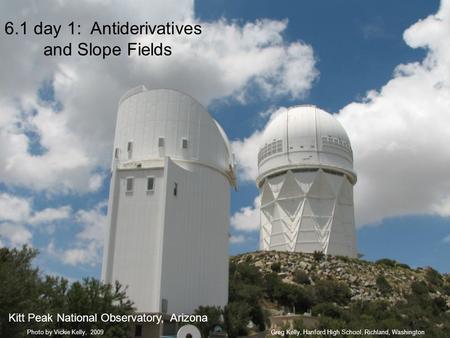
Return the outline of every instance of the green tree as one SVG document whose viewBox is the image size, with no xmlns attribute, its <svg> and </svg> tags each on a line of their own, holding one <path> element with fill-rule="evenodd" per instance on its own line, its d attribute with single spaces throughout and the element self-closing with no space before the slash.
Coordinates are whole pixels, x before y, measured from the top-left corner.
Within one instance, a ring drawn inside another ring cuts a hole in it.
<svg viewBox="0 0 450 338">
<path fill-rule="evenodd" d="M 262 273 L 253 265 L 246 263 L 235 264 L 231 263 L 230 266 L 229 302 L 246 303 L 248 306 L 248 311 L 249 317 L 258 328 L 260 331 L 265 330 L 266 316 L 258 300 L 263 298 L 264 294 L 264 285 Z"/>
<path fill-rule="evenodd" d="M 275 286 L 274 293 L 274 299 L 281 305 L 285 306 L 291 311 L 298 313 L 302 313 L 310 309 L 314 303 L 314 296 L 311 291 L 311 289 L 307 289 L 303 287 L 292 284 L 289 284 L 281 282 Z"/>
<path fill-rule="evenodd" d="M 342 320 L 330 318 L 325 316 L 321 316 L 320 318 L 319 316 L 319 324 L 318 329 L 325 330 L 332 329 L 336 329 L 340 330 L 344 329 L 349 328 L 346 323 Z"/>
<path fill-rule="evenodd" d="M 32 260 L 36 257 L 37 251 L 24 246 L 22 249 L 16 249 L 0 248 L 0 337 L 24 337 L 26 328 L 37 329 L 37 325 L 25 323 L 9 323 L 8 318 L 10 313 L 17 313 L 40 312 L 41 306 L 40 297 L 41 285 L 37 268 L 33 268 L 31 264 Z"/>
<path fill-rule="evenodd" d="M 239 336 L 243 336 L 247 335 L 247 325 L 251 319 L 250 314 L 250 308 L 248 304 L 243 302 L 230 302 L 225 308 L 224 312 L 224 316 L 225 326 L 229 337 L 234 338 Z"/>
<path fill-rule="evenodd" d="M 52 314 L 63 313 L 92 314 L 97 313 L 128 314 L 133 312 L 132 304 L 127 298 L 124 288 L 118 283 L 114 285 L 104 284 L 97 280 L 92 278 L 85 279 L 80 282 L 75 282 L 71 284 L 64 278 L 46 276 L 41 277 L 38 269 L 32 267 L 32 260 L 37 256 L 37 250 L 24 247 L 20 249 L 0 248 L 0 337 L 17 338 L 26 337 L 26 329 L 51 329 L 56 328 L 57 323 L 20 323 L 8 322 L 8 313 L 48 313 Z M 64 329 L 85 329 L 88 333 L 91 328 L 105 329 L 103 337 L 118 337 L 127 335 L 129 323 L 104 323 L 100 320 L 96 323 L 65 323 Z"/>
<path fill-rule="evenodd" d="M 312 314 L 315 316 L 324 316 L 336 319 L 343 319 L 344 315 L 343 316 L 343 311 L 340 307 L 333 303 L 322 303 L 315 305 L 312 309 Z"/>
<path fill-rule="evenodd" d="M 222 322 L 221 318 L 223 314 L 223 310 L 219 307 L 213 306 L 201 306 L 193 312 L 194 314 L 205 315 L 208 317 L 208 322 L 204 323 L 205 322 L 198 322 L 193 324 L 200 330 L 202 337 L 208 337 L 214 326 L 219 325 L 223 326 L 223 322 Z"/>
<path fill-rule="evenodd" d="M 416 281 L 411 284 L 411 292 L 404 294 L 405 299 L 393 304 L 384 300 L 351 301 L 351 291 L 347 285 L 335 279 L 321 279 L 310 276 L 313 283 L 309 285 L 289 283 L 285 283 L 275 271 L 261 273 L 258 269 L 245 266 L 240 268 L 234 267 L 235 273 L 230 275 L 230 289 L 234 283 L 235 291 L 234 304 L 229 308 L 228 323 L 235 323 L 230 326 L 233 335 L 249 333 L 246 328 L 249 319 L 256 324 L 254 310 L 256 305 L 271 309 L 276 307 L 279 311 L 282 305 L 298 312 L 312 307 L 312 313 L 320 318 L 319 328 L 382 329 L 400 328 L 425 330 L 427 337 L 446 337 L 450 331 L 450 315 L 446 302 L 446 293 L 450 288 L 450 277 L 446 275 L 437 275 L 433 272 L 423 271 L 429 276 L 423 281 Z M 394 267 L 390 272 L 395 274 L 398 269 L 405 269 L 400 264 L 392 260 L 383 259 L 378 265 Z M 382 273 L 377 280 L 377 288 L 387 292 L 390 286 Z M 438 289 L 441 294 L 440 298 L 431 292 Z M 374 263 L 366 262 L 362 264 L 369 266 Z"/>
<path fill-rule="evenodd" d="M 66 295 L 67 299 L 67 313 L 94 314 L 109 313 L 119 315 L 124 315 L 133 313 L 132 302 L 127 299 L 125 289 L 117 282 L 113 285 L 103 283 L 93 278 L 87 278 L 80 282 L 78 281 L 72 284 Z M 91 329 L 103 329 L 104 333 L 103 337 L 115 337 L 126 336 L 130 325 L 129 323 L 104 323 L 100 321 L 96 323 L 72 323 L 74 328 L 84 329 L 89 333 Z"/>
<path fill-rule="evenodd" d="M 266 293 L 268 297 L 271 301 L 276 301 L 277 297 L 276 293 L 279 289 L 279 286 L 282 282 L 280 278 L 277 273 L 272 272 L 267 274 L 264 277 L 264 288 Z"/>
<path fill-rule="evenodd" d="M 351 295 L 351 291 L 347 285 L 341 282 L 337 281 L 333 279 L 322 279 L 318 281 L 317 280 L 315 289 L 318 298 L 318 302 L 334 302 L 338 304 L 345 305 L 350 302 Z"/>
</svg>

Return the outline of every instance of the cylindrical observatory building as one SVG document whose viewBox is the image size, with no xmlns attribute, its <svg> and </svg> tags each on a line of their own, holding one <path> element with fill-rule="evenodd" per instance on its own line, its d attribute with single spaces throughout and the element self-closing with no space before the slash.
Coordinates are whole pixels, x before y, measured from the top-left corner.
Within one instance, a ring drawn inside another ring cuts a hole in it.
<svg viewBox="0 0 450 338">
<path fill-rule="evenodd" d="M 102 279 L 109 284 L 117 280 L 128 287 L 127 294 L 139 312 L 154 313 L 191 313 L 200 305 L 225 306 L 228 298 L 228 235 L 230 196 L 230 185 L 235 183 L 233 158 L 228 140 L 223 130 L 200 103 L 191 97 L 177 91 L 164 89 L 148 90 L 142 86 L 130 91 L 120 100 L 115 133 L 112 172 L 108 210 L 108 227 L 103 260 Z"/>
<path fill-rule="evenodd" d="M 291 107 L 280 113 L 270 121 L 263 134 L 263 140 L 258 153 L 258 163 L 259 173 L 257 184 L 260 190 L 261 205 L 260 220 L 261 224 L 260 241 L 260 249 L 302 252 L 320 251 L 327 254 L 353 257 L 357 256 L 353 198 L 353 186 L 356 182 L 357 178 L 353 168 L 353 155 L 349 138 L 340 123 L 330 114 L 313 105 L 304 105 Z"/>
</svg>

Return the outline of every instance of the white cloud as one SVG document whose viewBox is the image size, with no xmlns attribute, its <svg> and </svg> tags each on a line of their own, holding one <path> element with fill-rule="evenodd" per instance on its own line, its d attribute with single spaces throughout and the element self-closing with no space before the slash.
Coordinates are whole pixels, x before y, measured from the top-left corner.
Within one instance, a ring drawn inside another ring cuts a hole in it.
<svg viewBox="0 0 450 338">
<path fill-rule="evenodd" d="M 246 241 L 246 237 L 244 235 L 240 234 L 238 235 L 232 235 L 230 238 L 230 243 L 233 244 L 240 244 L 245 242 Z"/>
<path fill-rule="evenodd" d="M 0 221 L 4 221 L 21 222 L 27 220 L 29 216 L 31 211 L 30 202 L 28 199 L 22 198 L 12 195 L 5 193 L 0 193 Z"/>
<path fill-rule="evenodd" d="M 94 266 L 100 263 L 102 255 L 104 237 L 104 233 L 106 226 L 106 220 L 107 218 L 105 212 L 106 202 L 101 202 L 91 209 L 87 210 L 80 210 L 75 213 L 75 219 L 78 224 L 81 225 L 81 231 L 78 232 L 74 241 L 70 246 L 58 248 L 55 245 L 53 239 L 47 246 L 46 251 L 49 255 L 59 260 L 65 264 L 74 266 L 77 265 L 85 265 Z"/>
<path fill-rule="evenodd" d="M 35 2 L 19 0 L 11 2 L 0 2 L 0 16 L 5 21 L 28 22 L 29 28 L 38 21 L 66 26 L 72 19 L 82 26 L 84 33 L 94 20 L 104 24 L 119 20 L 135 24 L 150 23 L 164 23 L 168 21 L 202 23 L 204 33 L 198 37 L 179 38 L 163 42 L 172 44 L 174 54 L 170 57 L 120 57 L 105 61 L 89 57 L 42 57 L 42 45 L 56 43 L 63 45 L 71 40 L 76 45 L 81 39 L 102 44 L 117 44 L 123 46 L 131 39 L 145 43 L 149 38 L 114 36 L 90 37 L 85 33 L 81 37 L 63 35 L 57 39 L 29 35 L 3 39 L 0 51 L 0 74 L 9 74 L 0 78 L 0 182 L 12 187 L 22 187 L 54 196 L 61 193 L 85 193 L 100 190 L 104 178 L 97 172 L 109 167 L 118 100 L 125 91 L 137 85 L 144 84 L 148 87 L 170 87 L 191 94 L 205 104 L 217 99 L 248 100 L 252 88 L 258 87 L 260 95 L 270 97 L 275 95 L 301 98 L 308 92 L 318 74 L 312 47 L 300 41 L 288 42 L 283 37 L 288 21 L 270 20 L 239 23 L 224 20 L 201 22 L 194 15 L 194 0 L 144 1 L 125 2 L 116 0 L 43 1 Z M 31 242 L 32 237 L 26 226 L 39 224 L 41 229 L 50 229 L 57 220 L 67 222 L 73 216 L 81 229 L 72 243 L 49 244 L 47 251 L 67 264 L 97 264 L 100 258 L 105 224 L 104 206 L 73 212 L 69 206 L 32 211 L 32 200 L 0 200 L 0 216 L 12 224 L 2 227 L 14 243 Z M 54 104 L 42 100 L 37 94 L 43 83 L 52 83 L 55 97 L 60 109 L 54 112 Z M 38 142 L 41 152 L 32 151 L 33 142 Z M 15 213 L 11 212 L 10 203 L 16 203 Z"/>
<path fill-rule="evenodd" d="M 259 211 L 260 207 L 260 201 L 259 196 L 254 199 L 254 202 L 252 206 L 247 206 L 242 208 L 237 212 L 232 215 L 230 222 L 232 227 L 237 230 L 247 232 L 255 231 L 259 229 L 260 221 L 260 215 Z"/>
<path fill-rule="evenodd" d="M 86 210 L 81 209 L 74 213 L 69 205 L 54 208 L 50 207 L 40 210 L 33 210 L 33 199 L 18 196 L 5 193 L 0 193 L 0 230 L 1 246 L 6 246 L 13 247 L 25 244 L 31 245 L 33 234 L 30 229 L 43 230 L 52 235 L 55 231 L 55 225 L 60 224 L 74 226 L 78 225 L 82 227 L 77 235 L 74 243 L 77 247 L 69 249 L 67 254 L 61 250 L 55 250 L 53 241 L 47 248 L 47 252 L 68 262 L 73 262 L 77 252 L 83 252 L 86 264 L 93 264 L 94 261 L 98 262 L 103 244 L 103 238 L 106 225 L 106 202 L 100 202 L 94 208 Z"/>
<path fill-rule="evenodd" d="M 47 208 L 40 211 L 34 213 L 32 217 L 27 221 L 31 224 L 36 224 L 49 223 L 62 220 L 67 219 L 71 216 L 71 206 L 64 206 L 57 208 Z"/>
<path fill-rule="evenodd" d="M 232 141 L 231 145 L 237 162 L 238 174 L 239 179 L 243 181 L 254 181 L 258 175 L 257 158 L 257 154 L 262 141 L 263 131 L 255 131 L 252 135 L 242 140 L 236 140 Z"/>
<path fill-rule="evenodd" d="M 30 225 L 39 225 L 39 230 L 45 230 L 51 233 L 54 231 L 54 223 L 58 221 L 67 220 L 71 215 L 71 210 L 70 206 L 64 206 L 57 208 L 46 208 L 42 210 L 33 210 L 33 199 L 5 193 L 0 193 L 0 237 L 4 237 L 0 245 L 12 247 L 20 246 L 24 244 L 31 245 L 33 234 L 29 229 Z"/>
<path fill-rule="evenodd" d="M 450 235 L 449 235 L 447 236 L 443 239 L 443 242 L 446 243 L 450 244 Z"/>
<path fill-rule="evenodd" d="M 56 224 L 62 223 L 67 226 L 69 220 L 73 219 L 77 222 L 83 225 L 83 231 L 79 236 L 79 238 L 100 241 L 98 231 L 95 227 L 104 228 L 104 221 L 100 216 L 95 217 L 95 212 L 102 212 L 101 209 L 105 203 L 101 203 L 92 210 L 80 210 L 75 214 L 72 213 L 72 208 L 68 205 L 55 208 L 47 208 L 40 210 L 33 210 L 33 199 L 5 193 L 0 193 L 0 228 L 1 246 L 7 246 L 11 247 L 20 246 L 24 244 L 32 245 L 33 234 L 29 229 L 43 230 L 50 234 L 54 233 Z"/>
<path fill-rule="evenodd" d="M 242 140 L 235 140 L 231 142 L 231 145 L 237 161 L 239 178 L 243 181 L 254 181 L 258 175 L 257 158 L 257 154 L 263 138 L 264 130 L 256 130 L 252 135 Z M 265 119 L 269 116 L 268 123 L 282 112 L 286 110 L 286 108 L 282 107 L 278 109 L 270 109 L 259 114 L 260 117 Z"/>
<path fill-rule="evenodd" d="M 0 223 L 0 236 L 2 247 L 6 243 L 13 247 L 21 246 L 27 244 L 31 244 L 31 240 L 32 236 L 31 232 L 25 227 L 19 224 L 4 223 Z M 3 241 L 6 240 L 7 242 Z"/>
<path fill-rule="evenodd" d="M 343 108 L 336 116 L 348 132 L 354 150 L 355 168 L 358 175 L 358 181 L 355 188 L 355 211 L 358 225 L 376 223 L 387 217 L 411 214 L 436 214 L 450 217 L 450 149 L 448 145 L 450 138 L 450 61 L 450 46 L 447 42 L 450 31 L 450 0 L 444 0 L 438 13 L 418 22 L 405 31 L 404 36 L 405 40 L 412 48 L 423 47 L 428 51 L 426 58 L 420 63 L 403 64 L 398 66 L 392 79 L 378 91 L 370 91 L 362 102 L 354 102 Z M 258 131 L 242 141 L 232 142 L 242 171 L 240 177 L 244 180 L 254 180 L 257 175 L 257 165 L 256 156 L 262 132 Z M 241 209 L 239 223 L 245 225 L 244 216 L 253 217 L 252 207 Z"/>
<path fill-rule="evenodd" d="M 89 183 L 88 183 L 90 192 L 91 191 L 97 191 L 102 185 L 104 177 L 102 175 L 98 174 L 93 174 L 89 179 Z"/>
<path fill-rule="evenodd" d="M 71 213 L 71 207 L 67 205 L 57 208 L 46 208 L 42 210 L 36 211 L 32 209 L 33 200 L 30 198 L 21 197 L 17 195 L 13 195 L 6 193 L 0 193 L 0 221 L 10 221 L 15 223 L 34 224 L 46 223 L 69 218 Z"/>
<path fill-rule="evenodd" d="M 91 242 L 87 246 L 65 250 L 63 253 L 62 260 L 65 264 L 72 265 L 80 265 L 78 264 L 94 266 L 99 263 L 101 257 L 97 247 L 96 247 L 95 243 Z"/>
<path fill-rule="evenodd" d="M 370 92 L 363 103 L 352 103 L 342 109 L 337 116 L 348 132 L 353 145 L 355 156 L 355 167 L 359 177 L 355 190 L 356 221 L 360 224 L 376 223 L 387 217 L 409 214 L 438 214 L 442 216 L 450 216 L 450 147 L 447 147 L 450 137 L 450 46 L 447 42 L 450 31 L 450 1 L 443 1 L 438 13 L 418 22 L 404 32 L 405 42 L 413 48 L 424 47 L 429 51 L 423 62 L 404 64 L 398 66 L 392 79 L 379 91 Z"/>
<path fill-rule="evenodd" d="M 205 103 L 228 97 L 244 100 L 248 97 L 248 87 L 259 86 L 264 96 L 285 95 L 297 98 L 306 95 L 317 75 L 313 48 L 302 42 L 286 42 L 283 37 L 288 21 L 262 20 L 240 24 L 223 20 L 202 22 L 203 35 L 170 39 L 174 54 L 170 57 L 119 57 L 106 61 L 90 57 L 49 58 L 41 55 L 41 47 L 46 43 L 53 43 L 52 38 L 24 36 L 19 39 L 9 38 L 2 41 L 0 72 L 10 76 L 0 79 L 0 175 L 4 183 L 55 192 L 91 191 L 99 188 L 102 182 L 95 170 L 109 166 L 118 98 L 127 90 L 135 85 L 151 83 L 149 87 L 170 87 L 187 92 Z M 96 20 L 102 23 L 128 20 L 132 23 L 199 22 L 194 16 L 194 4 L 192 0 L 178 1 L 136 1 L 131 4 L 120 1 L 60 1 L 56 6 L 54 1 L 42 0 L 37 7 L 33 2 L 19 1 L 0 3 L 1 17 L 36 23 L 31 18 L 39 18 L 46 22 L 67 24 L 75 18 L 85 31 Z M 62 110 L 55 113 L 48 104 L 36 98 L 36 94 L 43 82 L 53 80 L 55 95 L 62 105 Z M 124 46 L 130 37 L 116 36 L 90 37 L 86 34 L 82 38 L 104 44 L 108 42 Z M 30 139 L 26 133 L 29 129 L 37 134 L 46 152 L 39 155 L 29 153 Z M 59 45 L 69 41 L 69 36 L 63 34 L 58 40 Z M 131 37 L 135 41 L 148 42 L 150 38 Z M 70 37 L 76 43 L 81 37 Z"/>
<path fill-rule="evenodd" d="M 72 131 L 68 125 L 68 116 L 62 113 L 56 113 L 48 107 L 41 106 L 36 100 L 24 97 L 21 107 L 11 106 L 11 102 L 4 100 L 4 105 L 1 109 L 16 109 L 15 116 L 5 124 L 0 126 L 0 139 L 1 143 L 0 150 L 0 170 L 1 180 L 10 185 L 16 185 L 39 190 L 45 189 L 61 191 L 82 190 L 88 190 L 87 178 L 90 178 L 91 165 L 98 163 L 94 156 L 90 158 L 81 142 L 81 138 Z M 40 137 L 40 143 L 46 150 L 43 154 L 37 155 L 29 152 L 30 141 L 26 133 L 31 130 Z M 18 123 L 22 127 L 15 127 Z"/>
<path fill-rule="evenodd" d="M 88 210 L 79 210 L 76 214 L 76 218 L 77 222 L 83 225 L 83 229 L 78 235 L 79 238 L 84 240 L 91 241 L 95 242 L 99 247 L 103 247 L 104 234 L 106 227 L 107 219 L 106 212 L 106 208 L 107 202 L 100 202 L 95 208 Z"/>
</svg>

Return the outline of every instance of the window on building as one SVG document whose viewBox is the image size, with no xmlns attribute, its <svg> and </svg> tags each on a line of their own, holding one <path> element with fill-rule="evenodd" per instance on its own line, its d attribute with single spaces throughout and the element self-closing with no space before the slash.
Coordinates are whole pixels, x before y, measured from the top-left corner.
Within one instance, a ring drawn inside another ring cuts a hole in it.
<svg viewBox="0 0 450 338">
<path fill-rule="evenodd" d="M 188 140 L 185 138 L 183 138 L 182 141 L 182 147 L 183 149 L 187 149 L 188 147 Z"/>
<path fill-rule="evenodd" d="M 127 145 L 128 159 L 131 159 L 132 158 L 133 146 L 133 142 L 131 141 L 129 141 Z"/>
<path fill-rule="evenodd" d="M 163 137 L 159 137 L 158 140 L 158 147 L 164 147 L 164 139 Z"/>
<path fill-rule="evenodd" d="M 126 179 L 126 192 L 131 192 L 133 191 L 134 179 L 133 177 L 129 177 L 127 178 Z"/>
<path fill-rule="evenodd" d="M 133 336 L 137 337 L 141 337 L 142 335 L 142 325 L 136 325 L 135 328 L 135 335 Z"/>
<path fill-rule="evenodd" d="M 154 189 L 154 177 L 147 177 L 147 191 L 153 191 Z"/>
<path fill-rule="evenodd" d="M 161 306 L 161 312 L 163 313 L 167 313 L 168 301 L 167 299 L 163 298 L 162 297 Z"/>
<path fill-rule="evenodd" d="M 115 148 L 114 154 L 114 158 L 117 159 L 118 159 L 120 154 L 120 150 L 119 148 Z"/>
<path fill-rule="evenodd" d="M 174 184 L 173 195 L 176 196 L 177 196 L 178 188 L 178 184 L 175 182 Z"/>
</svg>

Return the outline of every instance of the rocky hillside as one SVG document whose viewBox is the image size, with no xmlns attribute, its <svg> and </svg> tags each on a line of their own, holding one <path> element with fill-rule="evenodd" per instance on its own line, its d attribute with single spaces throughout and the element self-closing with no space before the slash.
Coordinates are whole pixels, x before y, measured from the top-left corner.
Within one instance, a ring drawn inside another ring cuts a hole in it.
<svg viewBox="0 0 450 338">
<path fill-rule="evenodd" d="M 236 256 L 230 260 L 236 264 L 247 263 L 256 267 L 264 274 L 275 272 L 283 282 L 291 284 L 309 284 L 314 285 L 315 281 L 323 279 L 333 279 L 343 283 L 349 287 L 351 292 L 351 301 L 362 300 L 368 301 L 381 300 L 394 304 L 400 301 L 405 301 L 405 297 L 410 294 L 413 283 L 422 281 L 429 286 L 428 291 L 431 298 L 441 298 L 445 300 L 448 308 L 450 308 L 450 275 L 442 275 L 430 268 L 424 268 L 412 269 L 406 265 L 387 259 L 380 260 L 374 263 L 359 259 L 351 259 L 346 257 L 321 255 L 320 253 L 311 254 L 303 253 L 294 253 L 270 251 L 249 253 Z"/>
</svg>

